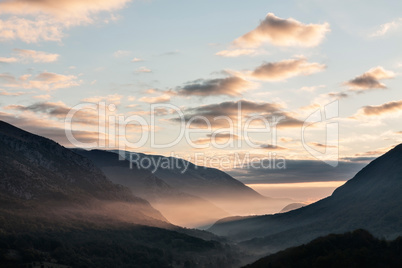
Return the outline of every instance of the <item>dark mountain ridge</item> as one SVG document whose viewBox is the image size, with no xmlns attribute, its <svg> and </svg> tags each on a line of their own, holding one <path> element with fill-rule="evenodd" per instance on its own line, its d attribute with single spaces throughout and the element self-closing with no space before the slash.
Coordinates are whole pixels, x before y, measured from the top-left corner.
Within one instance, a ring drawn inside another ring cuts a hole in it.
<svg viewBox="0 0 402 268">
<path fill-rule="evenodd" d="M 90 160 L 48 139 L 29 133 L 0 120 L 0 267 L 20 267 L 25 263 L 36 261 L 47 261 L 79 267 L 185 267 L 189 266 L 210 267 L 231 267 L 239 263 L 239 253 L 222 239 L 208 232 L 181 228 L 170 223 L 145 200 L 134 196 L 128 188 L 111 182 Z"/>
<path fill-rule="evenodd" d="M 387 153 L 373 161 L 342 186 L 335 190 L 332 195 L 313 204 L 285 213 L 270 215 L 242 218 L 233 221 L 229 220 L 219 221 L 213 226 L 209 230 L 216 234 L 223 235 L 242 242 L 244 246 L 258 249 L 261 253 L 274 252 L 278 250 L 308 242 L 316 237 L 333 233 L 341 233 L 361 228 L 366 229 L 378 237 L 394 238 L 402 234 L 402 197 L 400 193 L 402 189 L 402 145 L 398 145 Z"/>
<path fill-rule="evenodd" d="M 315 239 L 311 242 L 305 245 L 287 249 L 263 258 L 245 267 L 250 268 L 263 268 L 268 267 L 272 268 L 289 267 L 308 268 L 313 267 L 317 268 L 358 267 L 372 268 L 383 267 L 393 267 L 397 268 L 402 267 L 402 238 L 400 237 L 393 241 L 380 240 L 374 237 L 368 232 L 364 230 L 358 230 L 342 234 L 333 234 Z"/>
</svg>

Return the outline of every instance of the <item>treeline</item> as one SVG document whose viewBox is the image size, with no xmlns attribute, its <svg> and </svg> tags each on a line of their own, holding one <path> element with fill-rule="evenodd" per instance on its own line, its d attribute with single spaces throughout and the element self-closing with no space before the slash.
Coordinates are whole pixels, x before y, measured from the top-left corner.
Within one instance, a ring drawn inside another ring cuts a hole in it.
<svg viewBox="0 0 402 268">
<path fill-rule="evenodd" d="M 341 268 L 363 267 L 367 268 L 374 267 L 379 268 L 384 267 L 393 267 L 398 268 L 402 267 L 402 236 L 393 241 L 387 241 L 378 239 L 374 237 L 368 232 L 364 230 L 357 230 L 343 234 L 334 234 L 318 238 L 307 244 L 300 246 L 287 249 L 261 259 L 252 264 L 244 266 L 248 268 L 286 268 L 291 267 L 304 268 L 334 268 L 343 267 Z"/>
<path fill-rule="evenodd" d="M 36 232 L 13 234 L 0 234 L 0 267 L 21 267 L 25 263 L 36 261 L 50 261 L 74 267 L 181 267 L 231 267 L 238 263 L 232 249 L 227 245 L 214 241 L 207 241 L 174 231 L 142 226 L 132 228 L 113 230 L 81 230 L 66 232 Z"/>
</svg>

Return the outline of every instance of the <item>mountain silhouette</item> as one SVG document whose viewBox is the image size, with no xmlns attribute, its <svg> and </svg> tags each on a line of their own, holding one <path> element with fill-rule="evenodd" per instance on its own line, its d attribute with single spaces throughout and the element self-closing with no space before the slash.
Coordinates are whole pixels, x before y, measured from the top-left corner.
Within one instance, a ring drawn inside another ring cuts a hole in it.
<svg viewBox="0 0 402 268">
<path fill-rule="evenodd" d="M 226 219 L 219 221 L 208 230 L 214 233 L 239 241 L 245 248 L 252 248 L 262 254 L 276 251 L 310 241 L 314 238 L 332 233 L 342 233 L 362 228 L 367 230 L 376 236 L 392 239 L 402 234 L 402 197 L 401 193 L 402 187 L 402 145 L 398 145 L 382 156 L 374 160 L 343 185 L 335 190 L 332 195 L 317 202 L 286 213 L 242 218 L 238 218 L 234 220 Z"/>
<path fill-rule="evenodd" d="M 367 268 L 386 267 L 402 267 L 402 238 L 400 237 L 393 241 L 389 242 L 375 238 L 369 232 L 361 229 L 343 234 L 333 234 L 315 239 L 311 242 L 305 245 L 287 249 L 263 258 L 249 265 L 244 268 L 271 268 L 290 267 L 307 268 L 314 267 L 318 268 L 339 267 L 363 267 Z"/>
<path fill-rule="evenodd" d="M 26 267 L 25 263 L 38 262 L 48 262 L 68 265 L 74 267 L 168 267 L 177 266 L 227 267 L 238 266 L 241 255 L 237 250 L 220 238 L 208 232 L 183 228 L 173 225 L 145 199 L 134 196 L 129 188 L 112 182 L 104 174 L 91 160 L 46 138 L 34 135 L 0 120 L 0 267 Z"/>
<path fill-rule="evenodd" d="M 148 169 L 141 169 L 134 165 L 130 168 L 129 160 L 119 159 L 119 155 L 113 152 L 100 150 L 92 150 L 72 149 L 77 153 L 90 159 L 112 182 L 126 186 L 137 196 L 147 200 L 157 209 L 171 222 L 180 226 L 191 227 L 197 227 L 211 224 L 221 218 L 229 216 L 227 212 L 221 209 L 209 201 L 193 194 L 189 194 L 181 191 L 180 188 L 171 186 Z"/>
</svg>

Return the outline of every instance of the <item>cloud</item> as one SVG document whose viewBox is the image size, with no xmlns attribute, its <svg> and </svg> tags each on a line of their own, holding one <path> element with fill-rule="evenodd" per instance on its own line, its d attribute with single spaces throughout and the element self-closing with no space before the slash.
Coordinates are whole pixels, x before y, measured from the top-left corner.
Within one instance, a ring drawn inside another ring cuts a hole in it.
<svg viewBox="0 0 402 268">
<path fill-rule="evenodd" d="M 166 94 L 163 95 L 155 97 L 142 97 L 138 100 L 141 102 L 152 103 L 160 103 L 169 102 L 171 97 L 170 95 Z"/>
<path fill-rule="evenodd" d="M 49 102 L 45 102 L 41 103 L 36 103 L 28 106 L 18 105 L 11 105 L 6 107 L 7 109 L 11 109 L 23 111 L 28 111 L 44 113 L 57 117 L 61 117 L 63 118 L 67 115 L 70 110 L 70 108 L 63 103 L 61 102 L 57 102 L 53 103 Z"/>
<path fill-rule="evenodd" d="M 131 53 L 131 51 L 121 50 L 119 50 L 115 52 L 114 51 L 113 56 L 116 58 L 126 57 L 130 55 Z"/>
<path fill-rule="evenodd" d="M 216 53 L 215 55 L 225 57 L 231 57 L 248 56 L 253 56 L 258 55 L 263 53 L 253 49 L 234 49 L 232 50 L 223 50 Z"/>
<path fill-rule="evenodd" d="M 361 75 L 356 77 L 353 79 L 343 84 L 349 86 L 351 90 L 361 91 L 373 89 L 385 89 L 387 88 L 385 84 L 381 83 L 380 80 L 386 79 L 390 79 L 395 77 L 395 73 L 391 71 L 385 70 L 383 67 L 379 66 L 378 67 L 372 68 L 366 72 Z"/>
<path fill-rule="evenodd" d="M 144 61 L 144 60 L 140 58 L 136 58 L 136 57 L 132 59 L 131 62 L 140 62 Z"/>
<path fill-rule="evenodd" d="M 25 63 L 30 62 L 39 63 L 43 63 L 56 62 L 60 55 L 56 54 L 48 53 L 40 51 L 31 50 L 23 49 L 14 49 L 14 57 L 0 57 L 0 63 L 8 63 L 21 62 Z"/>
<path fill-rule="evenodd" d="M 51 99 L 52 96 L 48 94 L 44 95 L 38 95 L 33 97 L 36 99 L 43 100 L 47 100 Z"/>
<path fill-rule="evenodd" d="M 165 52 L 161 54 L 159 55 L 161 56 L 171 56 L 180 54 L 180 51 L 179 50 L 176 50 L 172 51 Z"/>
<path fill-rule="evenodd" d="M 333 146 L 320 143 L 315 142 L 311 142 L 310 144 L 316 147 L 323 148 L 338 148 L 338 146 Z"/>
<path fill-rule="evenodd" d="M 111 11 L 123 8 L 130 0 L 60 0 L 56 1 L 42 0 L 8 0 L 0 2 L 0 13 L 4 14 L 27 15 L 31 15 L 46 14 L 61 20 L 68 20 L 75 19 L 76 23 L 84 21 L 91 21 L 91 15 L 104 11 Z"/>
<path fill-rule="evenodd" d="M 49 53 L 41 51 L 30 50 L 24 49 L 14 49 L 14 51 L 22 61 L 32 61 L 36 63 L 48 63 L 57 61 L 60 55 L 59 54 Z"/>
<path fill-rule="evenodd" d="M 337 181 L 344 181 L 351 178 L 362 168 L 366 165 L 366 163 L 358 162 L 340 161 L 337 167 L 332 167 L 321 161 L 315 160 L 292 160 L 286 159 L 286 169 L 268 169 L 260 168 L 256 163 L 253 167 L 237 168 L 228 172 L 231 175 L 245 183 L 285 183 L 308 182 Z M 262 160 L 265 166 L 268 166 L 270 160 Z"/>
<path fill-rule="evenodd" d="M 323 104 L 327 104 L 332 102 L 336 100 L 344 99 L 349 97 L 349 94 L 344 92 L 330 92 L 328 93 L 324 93 L 317 96 L 313 99 L 309 105 L 301 107 L 300 109 L 309 112 L 307 113 L 313 112 L 310 110 L 316 110 L 320 108 Z"/>
<path fill-rule="evenodd" d="M 326 33 L 330 31 L 328 23 L 318 24 L 304 24 L 292 18 L 286 19 L 282 19 L 276 16 L 272 13 L 268 13 L 264 20 L 260 24 L 258 27 L 235 40 L 233 45 L 240 47 L 258 47 L 267 41 L 276 46 L 290 46 L 313 47 L 321 43 Z"/>
<path fill-rule="evenodd" d="M 0 96 L 20 96 L 26 94 L 26 92 L 9 92 L 2 89 L 0 89 Z"/>
<path fill-rule="evenodd" d="M 47 72 L 43 72 L 32 78 L 31 79 L 31 75 L 24 75 L 17 78 L 11 75 L 7 74 L 0 74 L 0 81 L 2 80 L 4 81 L 3 86 L 11 88 L 38 89 L 43 90 L 54 90 L 63 88 L 67 88 L 77 86 L 81 84 L 81 81 L 77 80 L 77 77 L 73 75 L 65 75 Z"/>
<path fill-rule="evenodd" d="M 200 127 L 207 127 L 206 120 L 209 122 L 212 128 L 221 128 L 231 127 L 228 121 L 229 119 L 233 125 L 240 120 L 250 120 L 251 126 L 253 123 L 262 123 L 262 120 L 266 120 L 270 123 L 272 123 L 274 117 L 280 121 L 277 125 L 278 128 L 299 127 L 303 126 L 303 121 L 294 118 L 292 114 L 281 110 L 281 106 L 275 103 L 261 102 L 256 102 L 245 100 L 238 101 L 229 101 L 216 104 L 210 104 L 188 109 L 184 111 L 184 118 L 185 122 L 191 122 L 191 126 Z M 173 118 L 172 121 L 180 122 L 182 118 Z M 259 116 L 253 118 L 253 115 Z M 242 118 L 238 118 L 240 114 Z"/>
<path fill-rule="evenodd" d="M 371 34 L 370 33 L 370 37 L 378 37 L 383 36 L 390 32 L 397 30 L 402 24 L 402 18 L 399 18 L 392 21 L 381 25 L 378 30 Z"/>
<path fill-rule="evenodd" d="M 363 156 L 361 157 L 345 157 L 341 158 L 341 160 L 353 162 L 366 162 L 364 163 L 370 162 L 376 158 L 377 157 L 367 157 L 369 156 L 365 157 Z"/>
<path fill-rule="evenodd" d="M 193 81 L 188 83 L 184 86 L 177 89 L 178 95 L 188 96 L 192 95 L 197 96 L 207 96 L 216 95 L 239 96 L 243 92 L 256 87 L 256 84 L 246 80 L 240 77 L 234 76 L 229 76 L 231 77 L 212 79 L 201 79 Z"/>
<path fill-rule="evenodd" d="M 18 59 L 14 57 L 0 57 L 0 63 L 13 63 L 18 61 Z"/>
<path fill-rule="evenodd" d="M 59 100 L 58 102 L 40 102 L 32 104 L 27 106 L 21 105 L 10 105 L 5 107 L 5 109 L 14 110 L 25 112 L 32 112 L 37 114 L 45 115 L 64 121 L 67 115 L 73 108 L 68 106 Z M 90 109 L 81 109 L 76 111 L 73 118 L 73 122 L 77 123 L 86 124 L 97 126 L 99 125 L 98 114 L 96 110 Z"/>
<path fill-rule="evenodd" d="M 193 142 L 196 144 L 208 144 L 212 142 L 214 139 L 214 142 L 220 143 L 224 143 L 229 141 L 232 140 L 238 140 L 239 138 L 237 135 L 228 133 L 216 133 L 215 135 L 211 134 L 206 134 L 207 138 L 200 138 Z"/>
<path fill-rule="evenodd" d="M 299 91 L 312 92 L 316 91 L 317 89 L 324 88 L 327 86 L 325 85 L 320 85 L 316 86 L 304 86 L 299 89 Z"/>
<path fill-rule="evenodd" d="M 376 116 L 384 114 L 402 110 L 402 100 L 398 101 L 394 101 L 375 106 L 366 106 L 362 107 L 358 113 L 358 114 L 362 114 L 368 116 Z"/>
<path fill-rule="evenodd" d="M 152 70 L 148 68 L 143 66 L 143 67 L 138 68 L 136 71 L 138 73 L 151 73 L 152 71 Z"/>
<path fill-rule="evenodd" d="M 309 75 L 323 70 L 327 67 L 325 65 L 317 63 L 312 63 L 308 62 L 304 57 L 299 59 L 290 59 L 284 60 L 277 62 L 272 62 L 264 63 L 258 67 L 254 70 L 248 73 L 248 75 L 256 79 L 268 81 L 280 81 L 289 78 L 302 75 L 304 76 Z"/>
<path fill-rule="evenodd" d="M 260 147 L 262 149 L 266 149 L 271 151 L 272 150 L 287 150 L 287 148 L 275 145 L 269 144 L 261 144 Z"/>
<path fill-rule="evenodd" d="M 59 0 L 55 1 L 43 0 L 8 0 L 0 2 L 0 14 L 9 16 L 4 20 L 0 20 L 0 41 L 20 39 L 25 42 L 29 43 L 41 41 L 60 41 L 63 36 L 63 30 L 70 27 L 83 24 L 93 23 L 97 20 L 96 15 L 101 12 L 111 12 L 122 8 L 131 0 Z"/>
<path fill-rule="evenodd" d="M 344 92 L 331 92 L 327 94 L 329 95 L 328 96 L 331 98 L 338 99 L 336 100 L 343 99 L 349 97 L 349 94 L 348 94 Z"/>
<path fill-rule="evenodd" d="M 40 16 L 35 20 L 32 20 L 24 18 L 19 18 L 14 16 L 5 20 L 0 19 L 0 42 L 19 39 L 24 42 L 29 43 L 35 43 L 41 41 L 60 41 L 64 35 L 62 32 L 63 27 L 60 23 L 56 23 L 51 19 Z M 1 11 L 1 5 L 0 8 Z"/>
</svg>

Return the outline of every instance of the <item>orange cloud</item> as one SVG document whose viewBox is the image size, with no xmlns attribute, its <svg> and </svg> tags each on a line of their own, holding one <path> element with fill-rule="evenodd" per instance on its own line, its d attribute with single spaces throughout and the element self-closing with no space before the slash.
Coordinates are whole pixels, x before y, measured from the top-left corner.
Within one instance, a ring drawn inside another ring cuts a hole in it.
<svg viewBox="0 0 402 268">
<path fill-rule="evenodd" d="M 131 0 L 59 0 L 55 1 L 49 0 L 37 0 L 33 1 L 29 0 L 7 0 L 0 3 L 0 13 L 4 14 L 27 15 L 47 14 L 62 19 L 74 17 L 78 20 L 84 20 L 88 21 L 91 20 L 89 16 L 96 13 L 104 11 L 111 11 L 123 8 Z"/>
<path fill-rule="evenodd" d="M 238 140 L 239 138 L 237 135 L 228 133 L 216 133 L 215 135 L 209 134 L 207 134 L 207 138 L 200 138 L 193 142 L 196 144 L 209 144 L 213 140 L 216 142 L 220 143 L 224 143 L 230 140 Z"/>
<path fill-rule="evenodd" d="M 18 61 L 18 59 L 14 57 L 0 57 L 0 63 L 13 63 Z"/>
<path fill-rule="evenodd" d="M 391 113 L 397 111 L 402 110 L 402 100 L 398 101 L 394 101 L 375 106 L 364 106 L 360 111 L 360 113 L 365 115 L 368 116 L 374 116 L 383 114 L 387 113 Z"/>
<path fill-rule="evenodd" d="M 261 149 L 274 150 L 287 150 L 287 148 L 275 145 L 269 144 L 261 144 L 260 147 Z"/>
<path fill-rule="evenodd" d="M 277 62 L 272 62 L 264 63 L 258 67 L 254 70 L 248 73 L 248 75 L 256 79 L 268 81 L 278 81 L 297 76 L 304 76 L 309 75 L 323 70 L 327 67 L 325 65 L 317 63 L 312 63 L 308 62 L 304 57 L 299 59 L 290 59 Z"/>
<path fill-rule="evenodd" d="M 163 95 L 155 97 L 142 97 L 138 100 L 141 102 L 152 103 L 160 103 L 169 102 L 171 97 L 170 95 L 166 94 Z"/>
<path fill-rule="evenodd" d="M 35 89 L 46 90 L 52 90 L 72 87 L 80 85 L 81 81 L 77 80 L 77 77 L 73 75 L 65 75 L 47 72 L 43 72 L 31 79 L 31 75 L 24 75 L 16 79 L 14 76 L 6 74 L 0 74 L 0 81 L 2 80 L 4 81 L 3 86 L 13 88 Z"/>
<path fill-rule="evenodd" d="M 138 73 L 151 73 L 152 71 L 152 70 L 144 66 L 139 68 L 135 71 Z"/>
<path fill-rule="evenodd" d="M 41 51 L 30 50 L 24 49 L 14 49 L 14 50 L 22 61 L 32 61 L 36 63 L 44 63 L 55 62 L 59 58 L 58 54 L 49 53 Z"/>
<path fill-rule="evenodd" d="M 0 89 L 0 96 L 18 96 L 26 94 L 25 92 L 9 92 L 2 89 Z"/>
<path fill-rule="evenodd" d="M 35 20 L 32 20 L 24 18 L 19 18 L 14 16 L 5 20 L 0 19 L 0 41 L 4 41 L 20 39 L 24 42 L 29 43 L 33 43 L 37 42 L 41 40 L 46 41 L 60 41 L 63 36 L 62 30 L 63 26 L 59 23 L 57 24 L 51 19 L 43 17 L 39 17 Z M 1 5 L 0 8 L 1 11 Z"/>
<path fill-rule="evenodd" d="M 232 50 L 225 50 L 217 52 L 215 55 L 225 57 L 236 57 L 248 55 L 248 56 L 253 55 L 255 55 L 260 54 L 254 49 L 236 49 Z"/>
<path fill-rule="evenodd" d="M 110 12 L 124 7 L 131 0 L 59 0 L 55 1 L 49 0 L 5 0 L 0 3 L 0 14 L 11 15 L 6 20 L 0 20 L 0 40 L 12 40 L 19 39 L 28 43 L 42 41 L 60 41 L 63 36 L 63 30 L 69 27 L 79 25 L 83 23 L 93 23 L 95 15 L 101 12 Z M 32 18 L 27 18 L 28 15 Z"/>
<path fill-rule="evenodd" d="M 264 20 L 253 30 L 240 37 L 234 41 L 234 45 L 240 47 L 260 47 L 264 42 L 269 42 L 276 46 L 290 46 L 313 47 L 318 45 L 323 39 L 326 33 L 330 31 L 328 23 L 318 24 L 304 24 L 292 18 L 286 19 L 282 19 L 276 16 L 272 13 L 268 13 Z"/>
<path fill-rule="evenodd" d="M 178 94 L 181 95 L 188 96 L 192 95 L 199 96 L 222 95 L 233 96 L 239 96 L 243 92 L 256 87 L 256 84 L 237 76 L 230 76 L 230 77 L 214 79 L 201 79 L 193 81 L 188 83 L 184 86 L 178 88 Z"/>
<path fill-rule="evenodd" d="M 385 84 L 382 83 L 378 80 L 389 79 L 396 77 L 394 72 L 385 70 L 383 67 L 379 66 L 374 68 L 373 68 L 359 76 L 355 77 L 355 78 L 343 84 L 349 86 L 351 90 L 361 91 L 373 89 L 385 89 L 387 88 Z"/>
<path fill-rule="evenodd" d="M 261 117 L 272 123 L 275 117 L 278 120 L 277 127 L 282 128 L 301 127 L 304 121 L 294 118 L 292 114 L 281 110 L 281 106 L 275 103 L 263 102 L 256 102 L 245 100 L 241 100 L 239 101 L 229 101 L 220 103 L 205 105 L 193 108 L 186 109 L 183 120 L 186 122 L 191 122 L 191 127 L 206 127 L 208 121 L 212 128 L 226 128 L 230 127 L 229 120 L 234 124 L 240 120 L 251 120 L 253 115 L 258 115 L 252 123 L 261 123 Z M 173 118 L 172 120 L 176 122 L 180 122 L 182 118 Z"/>
</svg>

